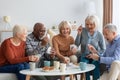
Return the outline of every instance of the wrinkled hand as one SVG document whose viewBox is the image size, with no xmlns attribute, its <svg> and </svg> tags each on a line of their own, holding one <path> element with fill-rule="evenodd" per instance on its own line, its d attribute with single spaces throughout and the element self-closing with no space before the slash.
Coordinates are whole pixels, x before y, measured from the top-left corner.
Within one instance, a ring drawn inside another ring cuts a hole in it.
<svg viewBox="0 0 120 80">
<path fill-rule="evenodd" d="M 90 59 L 97 60 L 99 60 L 99 55 L 97 54 L 92 53 L 92 54 L 87 55 L 86 57 Z"/>
<path fill-rule="evenodd" d="M 33 55 L 32 55 L 30 56 L 29 57 L 29 61 L 37 62 L 39 59 L 39 58 Z"/>
<path fill-rule="evenodd" d="M 82 23 L 78 28 L 77 30 L 79 35 L 81 34 L 82 30 Z"/>
<path fill-rule="evenodd" d="M 48 43 L 49 43 L 50 39 L 49 40 L 48 36 L 45 36 L 42 40 L 42 41 L 41 45 L 44 46 Z"/>
<path fill-rule="evenodd" d="M 64 57 L 64 63 L 68 64 L 69 62 L 70 64 L 70 58 L 68 57 Z"/>
<path fill-rule="evenodd" d="M 95 47 L 90 44 L 88 44 L 88 50 L 89 48 L 90 52 L 95 53 L 97 53 L 97 50 L 94 48 Z"/>
<path fill-rule="evenodd" d="M 51 58 L 54 58 L 56 54 L 56 52 L 54 48 L 52 48 L 50 52 L 51 54 L 50 53 Z"/>
</svg>

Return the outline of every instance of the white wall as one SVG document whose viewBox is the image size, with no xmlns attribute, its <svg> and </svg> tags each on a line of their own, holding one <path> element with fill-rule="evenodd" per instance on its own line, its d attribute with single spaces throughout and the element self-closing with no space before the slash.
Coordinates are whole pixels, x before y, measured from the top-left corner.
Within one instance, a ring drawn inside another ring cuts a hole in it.
<svg viewBox="0 0 120 80">
<path fill-rule="evenodd" d="M 114 0 L 113 3 L 113 24 L 115 24 L 117 26 L 118 34 L 120 34 L 120 9 L 119 11 L 120 7 L 120 3 L 119 5 L 120 1 L 120 0 Z"/>
<path fill-rule="evenodd" d="M 35 23 L 38 22 L 42 22 L 49 28 L 50 28 L 54 25 L 58 25 L 62 20 L 67 20 L 73 22 L 73 21 L 77 21 L 77 25 L 84 24 L 84 20 L 87 15 L 88 15 L 89 7 L 90 6 L 88 6 L 91 1 L 95 3 L 95 5 L 96 15 L 100 18 L 101 24 L 102 22 L 102 0 L 0 0 L 0 30 L 4 30 L 5 23 L 3 21 L 3 16 L 11 16 L 11 23 L 10 21 L 11 26 L 12 26 L 16 24 L 22 24 L 27 25 L 30 30 L 31 30 Z M 100 30 L 102 29 L 100 24 L 99 29 Z"/>
</svg>

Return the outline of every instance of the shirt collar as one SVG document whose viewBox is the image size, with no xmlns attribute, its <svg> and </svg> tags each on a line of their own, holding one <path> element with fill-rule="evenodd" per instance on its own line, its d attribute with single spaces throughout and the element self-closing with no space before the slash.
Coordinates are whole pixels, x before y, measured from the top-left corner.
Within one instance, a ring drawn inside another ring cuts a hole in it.
<svg viewBox="0 0 120 80">
<path fill-rule="evenodd" d="M 120 37 L 120 35 L 117 35 L 113 41 L 113 43 L 119 39 Z"/>
</svg>

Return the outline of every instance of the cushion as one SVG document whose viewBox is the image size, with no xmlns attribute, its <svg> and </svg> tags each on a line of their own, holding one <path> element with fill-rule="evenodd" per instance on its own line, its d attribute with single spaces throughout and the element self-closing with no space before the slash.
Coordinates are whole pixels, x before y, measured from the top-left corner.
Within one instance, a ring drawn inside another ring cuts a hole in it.
<svg viewBox="0 0 120 80">
<path fill-rule="evenodd" d="M 49 34 L 50 38 L 50 44 L 52 47 L 52 40 L 53 36 L 57 35 L 56 34 L 52 29 L 48 29 L 47 33 Z"/>
</svg>

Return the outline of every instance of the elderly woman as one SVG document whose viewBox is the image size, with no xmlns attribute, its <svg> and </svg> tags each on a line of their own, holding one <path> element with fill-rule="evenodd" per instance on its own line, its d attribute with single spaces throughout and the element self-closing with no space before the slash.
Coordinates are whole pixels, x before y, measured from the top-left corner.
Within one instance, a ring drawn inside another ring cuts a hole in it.
<svg viewBox="0 0 120 80">
<path fill-rule="evenodd" d="M 70 50 L 70 45 L 73 44 L 74 44 L 74 39 L 71 35 L 70 37 L 71 30 L 71 26 L 70 23 L 66 21 L 62 21 L 59 25 L 59 34 L 54 36 L 52 39 L 53 47 L 55 48 L 57 57 L 58 57 L 60 61 L 67 63 L 69 62 L 69 58 L 65 58 L 67 57 L 71 57 L 70 56 L 75 54 L 76 53 L 76 49 L 74 52 L 74 50 Z"/>
<path fill-rule="evenodd" d="M 77 49 L 73 48 L 74 49 L 70 49 L 70 45 L 74 44 L 74 39 L 71 35 L 70 37 L 71 29 L 71 24 L 70 23 L 66 21 L 62 21 L 59 25 L 59 34 L 54 36 L 52 39 L 52 43 L 54 48 L 55 48 L 56 52 L 56 57 L 57 55 L 58 60 L 60 60 L 60 61 L 68 64 L 70 61 L 70 56 L 74 55 L 77 51 Z M 62 76 L 61 79 L 64 80 L 65 76 Z"/>
<path fill-rule="evenodd" d="M 51 54 L 49 53 L 48 55 L 48 49 L 50 46 L 50 42 L 49 44 L 50 40 L 48 36 L 47 37 L 48 33 L 47 35 L 47 30 L 44 24 L 42 23 L 37 23 L 34 25 L 33 32 L 31 33 L 27 36 L 26 45 L 26 54 L 27 56 L 32 55 L 36 55 L 41 59 L 36 63 L 36 67 L 42 67 L 45 65 L 43 64 L 45 60 L 48 60 L 52 62 L 53 58 L 54 60 L 55 50 L 53 49 L 51 50 Z M 47 80 L 47 77 L 41 76 L 35 76 L 33 77 L 37 80 Z M 49 77 L 49 79 L 50 80 L 50 78 L 51 78 L 53 77 Z"/>
<path fill-rule="evenodd" d="M 95 65 L 96 67 L 92 72 L 93 76 L 93 80 L 97 80 L 100 76 L 99 66 L 99 62 L 92 59 L 89 59 L 88 55 L 91 54 L 91 53 L 88 48 L 89 47 L 89 43 L 90 44 L 96 48 L 97 51 L 98 49 L 99 53 L 103 53 L 105 51 L 106 47 L 103 35 L 97 30 L 98 24 L 98 17 L 94 15 L 90 15 L 86 17 L 85 22 L 85 27 L 84 29 L 81 25 L 78 29 L 78 33 L 76 38 L 75 43 L 77 46 L 81 45 L 81 56 L 80 60 L 81 62 L 85 62 L 90 63 Z M 90 80 L 90 76 L 89 72 L 87 73 L 86 74 L 86 80 Z M 97 54 L 100 55 L 102 54 Z"/>
<path fill-rule="evenodd" d="M 25 80 L 25 75 L 20 74 L 19 71 L 24 69 L 28 69 L 29 68 L 29 64 L 26 62 L 33 61 L 38 61 L 38 58 L 34 56 L 31 56 L 25 57 L 25 43 L 27 32 L 26 28 L 24 27 L 26 26 L 16 25 L 15 25 L 13 29 L 13 37 L 11 37 L 5 40 L 4 41 L 1 45 L 0 52 L 0 73 L 15 73 L 18 79 L 19 80 Z"/>
</svg>

